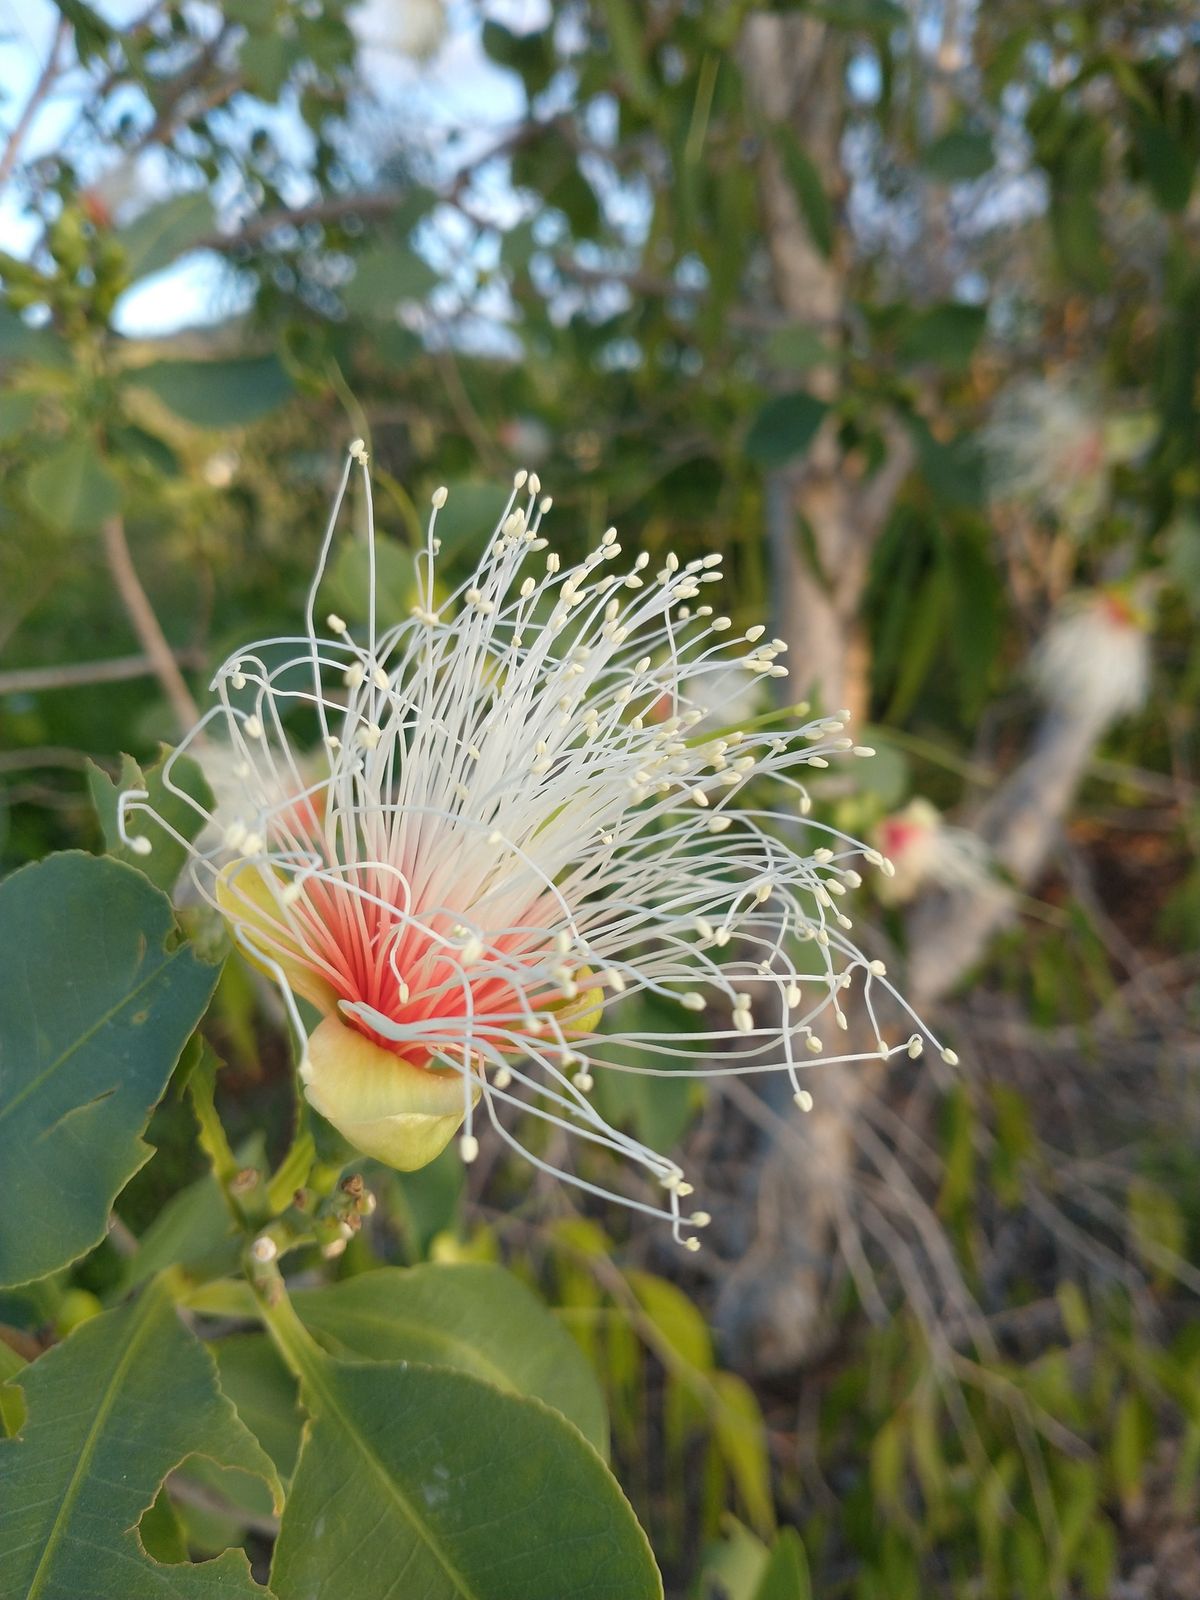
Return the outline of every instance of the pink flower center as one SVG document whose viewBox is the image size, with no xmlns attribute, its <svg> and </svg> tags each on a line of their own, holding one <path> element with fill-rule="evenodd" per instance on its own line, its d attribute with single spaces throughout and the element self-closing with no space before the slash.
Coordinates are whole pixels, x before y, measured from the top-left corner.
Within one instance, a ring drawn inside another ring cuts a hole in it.
<svg viewBox="0 0 1200 1600">
<path fill-rule="evenodd" d="M 536 920 L 540 907 L 534 906 L 520 927 L 488 937 L 483 953 L 467 951 L 453 915 L 440 907 L 424 921 L 416 908 L 406 911 L 395 900 L 395 879 L 371 866 L 348 873 L 344 884 L 311 879 L 293 908 L 300 932 L 299 960 L 331 985 L 339 1000 L 366 1005 L 400 1026 L 424 1026 L 445 1019 L 449 1035 L 462 1038 L 461 1020 L 471 1018 L 473 1034 L 502 1048 L 507 1035 L 528 1026 L 528 1012 L 563 1002 L 561 993 L 545 976 L 551 946 L 547 928 Z M 405 1043 L 383 1037 L 355 1014 L 343 1019 L 376 1044 L 417 1065 L 427 1065 L 438 1029 L 433 1028 L 430 1043 Z"/>
</svg>

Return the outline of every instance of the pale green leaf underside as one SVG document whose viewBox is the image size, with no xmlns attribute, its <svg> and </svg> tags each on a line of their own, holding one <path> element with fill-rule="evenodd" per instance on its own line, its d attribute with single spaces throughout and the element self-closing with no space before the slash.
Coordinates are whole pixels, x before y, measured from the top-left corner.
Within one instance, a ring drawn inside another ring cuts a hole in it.
<svg viewBox="0 0 1200 1600">
<path fill-rule="evenodd" d="M 507 1270 L 486 1263 L 426 1264 L 411 1269 L 387 1268 L 359 1275 L 336 1285 L 294 1293 L 292 1302 L 307 1327 L 337 1355 L 364 1357 L 373 1360 L 407 1360 L 464 1371 L 506 1391 L 536 1397 L 568 1417 L 601 1454 L 607 1453 L 608 1433 L 604 1399 L 592 1369 L 576 1343 L 532 1293 Z"/>
<path fill-rule="evenodd" d="M 78 1257 L 102 1238 L 113 1199 L 151 1154 L 140 1135 L 211 995 L 218 971 L 181 946 L 169 948 L 175 925 L 169 902 L 138 873 L 115 861 L 69 852 L 24 868 L 0 884 L 0 1166 L 7 1193 L 23 1202 L 0 1207 L 0 1284 L 20 1283 L 44 1275 Z"/>
<path fill-rule="evenodd" d="M 167 1473 L 194 1452 L 265 1478 L 279 1495 L 273 1466 L 219 1388 L 211 1356 L 181 1323 L 166 1291 L 156 1282 L 135 1302 L 85 1323 L 15 1379 L 23 1391 L 28 1414 L 17 1438 L 0 1442 L 0 1600 L 265 1600 L 266 1592 L 252 1581 L 244 1553 L 232 1550 L 201 1566 L 161 1566 L 144 1553 L 136 1528 Z"/>
<path fill-rule="evenodd" d="M 273 1563 L 272 1586 L 280 1600 L 320 1600 L 335 1593 L 366 1600 L 661 1600 L 662 1588 L 644 1535 L 604 1462 L 569 1423 L 539 1402 L 504 1393 L 466 1374 L 401 1363 L 345 1364 L 313 1353 L 307 1365 L 306 1399 L 314 1416 L 292 1486 Z"/>
</svg>

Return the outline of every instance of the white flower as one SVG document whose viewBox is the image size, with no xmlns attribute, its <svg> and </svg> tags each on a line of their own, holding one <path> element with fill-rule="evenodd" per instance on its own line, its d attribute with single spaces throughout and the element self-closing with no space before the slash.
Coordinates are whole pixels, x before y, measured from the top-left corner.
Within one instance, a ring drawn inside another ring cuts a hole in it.
<svg viewBox="0 0 1200 1600">
<path fill-rule="evenodd" d="M 611 528 L 584 561 L 568 566 L 546 541 L 538 477 L 523 472 L 472 576 L 444 598 L 435 584 L 437 491 L 412 616 L 383 627 L 372 584 L 364 637 L 332 614 L 319 624 L 318 593 L 354 459 L 371 506 L 365 451 L 355 442 L 321 552 L 300 633 L 245 646 L 215 676 L 216 704 L 180 748 L 218 729 L 233 752 L 242 805 L 214 841 L 191 848 L 190 875 L 226 918 L 241 950 L 276 979 L 303 1047 L 301 1074 L 309 1100 L 359 1148 L 403 1168 L 429 1161 L 461 1125 L 463 1157 L 474 1157 L 481 1116 L 501 1139 L 521 1149 L 503 1106 L 630 1158 L 662 1184 L 662 1200 L 609 1196 L 681 1225 L 680 1199 L 691 1191 L 678 1164 L 607 1124 L 588 1097 L 599 1071 L 694 1075 L 786 1071 L 799 1104 L 812 1103 L 799 1074 L 816 1060 L 866 1060 L 865 1054 L 830 1052 L 853 1001 L 866 1011 L 878 1056 L 917 1050 L 926 1030 L 850 937 L 845 897 L 860 857 L 888 870 L 882 856 L 806 816 L 805 772 L 853 749 L 841 714 L 782 732 L 767 718 L 702 734 L 722 713 L 714 694 L 737 699 L 729 664 L 739 656 L 742 683 L 783 674 L 782 646 L 756 627 L 739 634 L 706 602 L 722 559 L 629 558 Z M 122 830 L 138 850 L 151 840 L 130 828 L 142 811 L 164 828 L 139 790 L 121 796 Z M 887 1043 L 875 1017 L 880 991 L 905 1022 L 902 1036 Z M 309 1039 L 295 997 L 314 1003 L 324 1017 Z M 803 855 L 795 844 L 805 826 L 818 832 L 820 847 Z"/>
<path fill-rule="evenodd" d="M 126 226 L 153 201 L 154 196 L 138 161 L 131 156 L 123 156 L 83 189 L 80 196 L 85 212 L 93 222 L 102 227 Z"/>
<path fill-rule="evenodd" d="M 893 905 L 908 903 L 928 887 L 961 888 L 984 894 L 994 887 L 985 845 L 972 831 L 947 824 L 939 810 L 924 797 L 916 797 L 900 810 L 884 818 L 873 832 L 873 843 L 895 868 L 892 876 L 879 879 L 875 889 L 881 901 Z"/>
<path fill-rule="evenodd" d="M 1134 594 L 1114 585 L 1070 597 L 1060 608 L 1032 659 L 1034 679 L 1043 702 L 1077 721 L 1099 729 L 1142 707 L 1149 689 L 1150 657 L 1146 618 Z"/>
<path fill-rule="evenodd" d="M 1022 502 L 1035 512 L 1052 515 L 1067 531 L 1079 538 L 1097 520 L 1107 500 L 1112 467 L 1137 455 L 1149 441 L 1154 426 L 1150 418 L 1131 413 L 1106 417 L 1094 386 L 1078 376 L 1060 375 L 1016 380 L 1002 391 L 983 434 L 991 498 L 997 502 Z"/>
<path fill-rule="evenodd" d="M 497 438 L 512 460 L 525 462 L 533 466 L 540 466 L 547 460 L 553 447 L 553 440 L 550 430 L 542 420 L 531 416 L 515 416 L 504 422 L 498 429 Z"/>
<path fill-rule="evenodd" d="M 422 61 L 430 60 L 440 49 L 447 35 L 447 20 L 443 0 L 361 0 L 351 16 L 351 23 L 364 48 L 375 51 L 381 50 Z"/>
</svg>

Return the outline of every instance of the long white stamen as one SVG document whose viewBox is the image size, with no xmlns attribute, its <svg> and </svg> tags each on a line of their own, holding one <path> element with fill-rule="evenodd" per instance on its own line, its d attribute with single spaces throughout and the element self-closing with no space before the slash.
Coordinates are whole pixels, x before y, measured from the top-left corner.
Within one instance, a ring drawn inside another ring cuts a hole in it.
<svg viewBox="0 0 1200 1600">
<path fill-rule="evenodd" d="M 303 1046 L 292 975 L 301 968 L 336 997 L 337 1015 L 387 1050 L 462 1080 L 462 1157 L 478 1153 L 477 1109 L 509 1144 L 524 1148 L 497 1108 L 509 1105 L 633 1163 L 662 1186 L 653 1204 L 562 1172 L 588 1191 L 667 1219 L 682 1243 L 679 1197 L 690 1190 L 676 1165 L 605 1122 L 588 1095 L 599 1072 L 703 1076 L 784 1070 L 804 1107 L 794 1040 L 825 1060 L 856 1061 L 905 1052 L 922 1036 L 951 1064 L 955 1060 L 903 1003 L 879 961 L 869 961 L 848 937 L 842 897 L 860 881 L 851 860 L 887 868 L 882 856 L 822 823 L 800 821 L 810 804 L 801 774 L 854 751 L 840 713 L 781 732 L 779 715 L 742 717 L 733 706 L 742 691 L 721 641 L 729 620 L 690 603 L 718 573 L 712 557 L 649 571 L 647 557 L 623 558 L 613 530 L 575 566 L 548 548 L 540 523 L 549 507 L 535 478 L 519 475 L 474 572 L 448 594 L 435 586 L 436 519 L 447 492 L 434 493 L 412 616 L 382 624 L 377 615 L 375 532 L 364 448 L 347 461 L 298 634 L 240 648 L 214 679 L 219 701 L 164 765 L 163 784 L 209 823 L 214 819 L 174 778 L 175 759 L 219 723 L 235 756 L 236 808 L 189 848 L 192 881 L 233 925 L 236 941 L 276 978 Z M 317 633 L 317 603 L 353 462 L 363 467 L 370 550 L 366 647 L 334 613 Z M 853 971 L 873 1047 L 826 1055 L 815 1030 L 844 1027 L 843 989 Z M 120 836 L 135 850 L 147 847 L 139 814 L 185 843 L 137 789 L 119 797 Z M 773 672 L 783 644 L 748 628 L 750 670 Z M 672 1004 L 641 1013 L 624 1006 L 638 992 Z M 802 827 L 817 829 L 821 845 L 806 855 L 796 847 Z M 877 1021 L 874 996 L 883 993 L 891 1015 Z M 653 1015 L 655 1031 L 636 1031 L 636 1015 Z M 746 784 L 765 799 L 744 804 Z"/>
</svg>

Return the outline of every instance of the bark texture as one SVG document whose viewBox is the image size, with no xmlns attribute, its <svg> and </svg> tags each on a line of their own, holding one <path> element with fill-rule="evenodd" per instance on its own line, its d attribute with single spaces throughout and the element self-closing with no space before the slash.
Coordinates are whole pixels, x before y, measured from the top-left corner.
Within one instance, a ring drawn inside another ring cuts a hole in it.
<svg viewBox="0 0 1200 1600">
<path fill-rule="evenodd" d="M 724 1280 L 715 1318 L 728 1360 L 756 1376 L 793 1370 L 819 1354 L 831 1331 L 826 1305 L 831 1263 L 854 1227 L 858 1118 L 868 1097 L 886 1092 L 886 1066 L 870 1062 L 822 1069 L 813 1076 L 814 1108 L 806 1117 L 793 1112 L 783 1075 L 765 1081 L 761 1099 L 789 1123 L 786 1141 L 763 1135 L 765 1147 L 755 1167 L 752 1237 L 738 1243 L 739 1260 Z M 870 660 L 858 626 L 872 552 L 912 461 L 910 438 L 897 423 L 884 421 L 888 460 L 871 478 L 857 482 L 840 453 L 834 428 L 824 427 L 799 467 L 774 474 L 767 484 L 766 508 L 780 636 L 788 640 L 792 695 L 810 694 L 824 710 L 846 706 L 857 719 L 866 710 Z M 844 46 L 823 24 L 801 16 L 759 15 L 749 20 L 742 43 L 742 69 L 765 124 L 787 124 L 835 197 L 840 184 Z M 995 859 L 1020 889 L 1032 885 L 1042 870 L 1102 727 L 1048 713 L 1024 758 L 975 822 Z M 845 317 L 843 268 L 816 249 L 774 141 L 763 138 L 760 184 L 763 229 L 778 310 L 819 327 L 840 327 Z M 1011 910 L 1011 895 L 940 893 L 921 904 L 909 920 L 907 994 L 918 1009 L 930 1014 L 965 978 Z M 838 370 L 833 359 L 810 383 L 823 399 L 836 400 Z M 847 1050 L 872 1047 L 851 1032 L 840 1041 Z"/>
</svg>

